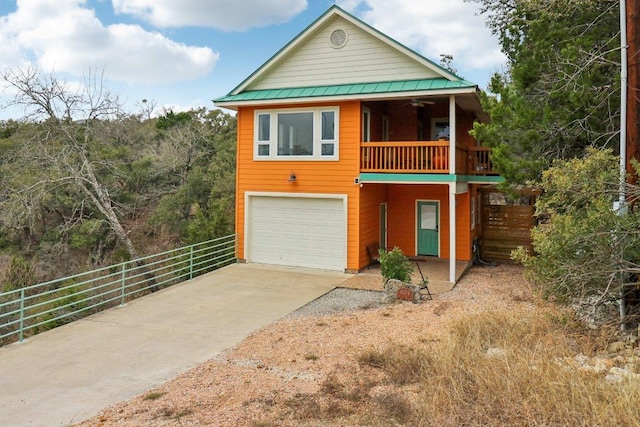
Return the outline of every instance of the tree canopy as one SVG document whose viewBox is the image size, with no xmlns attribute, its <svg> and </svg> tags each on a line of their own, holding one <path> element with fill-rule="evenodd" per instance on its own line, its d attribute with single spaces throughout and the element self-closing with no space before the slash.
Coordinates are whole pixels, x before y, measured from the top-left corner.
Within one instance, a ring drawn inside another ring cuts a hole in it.
<svg viewBox="0 0 640 427">
<path fill-rule="evenodd" d="M 620 116 L 619 77 L 620 70 L 619 13 L 617 0 L 466 0 L 479 3 L 488 25 L 499 38 L 502 48 L 508 60 L 508 71 L 493 76 L 489 88 L 490 94 L 484 96 L 483 105 L 493 120 L 488 124 L 477 124 L 473 134 L 485 144 L 493 148 L 493 159 L 497 169 L 510 183 L 523 183 L 528 180 L 539 179 L 543 170 L 555 159 L 567 159 L 582 155 L 587 147 L 615 148 L 619 145 L 618 133 Z"/>
</svg>

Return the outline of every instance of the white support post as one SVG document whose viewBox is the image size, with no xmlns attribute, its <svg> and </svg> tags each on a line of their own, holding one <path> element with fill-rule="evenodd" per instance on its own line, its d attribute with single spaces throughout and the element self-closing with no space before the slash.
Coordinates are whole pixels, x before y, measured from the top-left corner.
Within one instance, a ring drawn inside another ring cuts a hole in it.
<svg viewBox="0 0 640 427">
<path fill-rule="evenodd" d="M 623 215 L 626 211 L 626 187 L 627 137 L 627 109 L 628 95 L 627 91 L 628 81 L 628 47 L 626 17 L 626 4 L 625 0 L 620 0 L 620 17 L 621 39 L 621 84 L 620 97 L 621 101 L 620 130 L 620 157 L 619 161 L 620 173 L 620 184 L 618 206 L 619 212 Z"/>
<path fill-rule="evenodd" d="M 456 145 L 457 144 L 456 137 L 456 110 L 455 95 L 450 95 L 449 98 L 449 160 L 449 175 L 456 175 Z"/>
<path fill-rule="evenodd" d="M 456 183 L 454 182 L 449 183 L 449 239 L 450 243 L 449 264 L 449 282 L 454 283 L 456 282 Z"/>
</svg>

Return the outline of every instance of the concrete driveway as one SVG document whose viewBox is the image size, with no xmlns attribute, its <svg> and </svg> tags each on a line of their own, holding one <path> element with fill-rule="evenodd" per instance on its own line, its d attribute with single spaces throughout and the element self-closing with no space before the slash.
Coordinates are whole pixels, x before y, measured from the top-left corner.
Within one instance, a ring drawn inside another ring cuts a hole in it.
<svg viewBox="0 0 640 427">
<path fill-rule="evenodd" d="M 340 273 L 249 264 L 235 264 L 131 302 L 125 306 L 112 309 L 35 336 L 23 342 L 0 348 L 0 426 L 52 426 L 67 425 L 87 419 L 109 405 L 134 397 L 204 362 L 237 343 L 253 332 L 326 293 L 352 276 Z"/>
</svg>

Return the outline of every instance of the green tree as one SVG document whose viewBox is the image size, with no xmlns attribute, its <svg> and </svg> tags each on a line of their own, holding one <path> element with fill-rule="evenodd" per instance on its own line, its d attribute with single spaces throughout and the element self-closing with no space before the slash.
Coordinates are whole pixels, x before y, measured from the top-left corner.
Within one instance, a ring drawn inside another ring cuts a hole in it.
<svg viewBox="0 0 640 427">
<path fill-rule="evenodd" d="M 582 155 L 586 147 L 614 147 L 618 145 L 619 114 L 619 16 L 617 0 L 552 0 L 538 1 L 516 0 L 466 0 L 479 3 L 488 25 L 499 38 L 508 62 L 508 72 L 494 76 L 488 89 L 493 95 L 484 97 L 483 104 L 492 119 L 491 123 L 475 125 L 474 136 L 493 148 L 493 157 L 496 167 L 507 180 L 513 183 L 522 183 L 530 179 L 539 179 L 542 171 L 556 159 L 567 159 Z"/>
<path fill-rule="evenodd" d="M 189 243 L 194 243 L 232 233 L 234 228 L 235 188 L 235 170 L 236 118 L 219 110 L 197 110 L 192 112 L 194 120 L 174 123 L 172 127 L 165 128 L 166 133 L 161 137 L 168 141 L 176 141 L 170 145 L 189 151 L 183 155 L 190 160 L 189 166 L 183 169 L 183 185 L 176 186 L 175 191 L 167 194 L 162 198 L 152 218 L 153 225 L 166 227 L 177 233 Z M 177 157 L 171 154 L 170 159 Z"/>
<path fill-rule="evenodd" d="M 31 230 L 52 205 L 52 201 L 61 193 L 68 195 L 73 202 L 73 213 L 69 221 L 81 219 L 88 213 L 86 207 L 90 207 L 92 215 L 99 215 L 109 226 L 132 259 L 139 258 L 138 252 L 122 220 L 121 206 L 117 197 L 122 188 L 122 169 L 129 147 L 135 146 L 134 142 L 126 139 L 128 133 L 120 128 L 127 123 L 117 97 L 106 90 L 99 76 L 89 76 L 78 89 L 73 89 L 69 84 L 60 81 L 50 74 L 44 74 L 34 69 L 5 71 L 1 78 L 15 93 L 14 104 L 24 106 L 30 113 L 25 119 L 30 124 L 21 128 L 12 136 L 19 139 L 19 146 L 9 154 L 3 173 L 5 180 L 0 201 L 6 225 Z"/>
<path fill-rule="evenodd" d="M 183 112 L 175 113 L 171 110 L 158 118 L 156 122 L 156 129 L 163 130 L 169 129 L 178 126 L 178 127 L 182 125 L 187 124 L 193 120 L 193 115 L 188 112 Z"/>
<path fill-rule="evenodd" d="M 172 163 L 160 160 L 168 158 L 154 121 L 141 121 L 141 116 L 127 114 L 118 100 L 105 86 L 100 76 L 92 75 L 73 85 L 35 69 L 7 70 L 0 76 L 2 81 L 13 89 L 13 104 L 24 106 L 26 115 L 2 146 L 7 148 L 0 153 L 0 174 L 3 178 L 3 185 L 0 189 L 0 207 L 3 241 L 10 243 L 13 235 L 21 239 L 21 253 L 48 266 L 37 270 L 55 276 L 73 273 L 82 263 L 102 264 L 116 256 L 117 260 L 140 259 L 140 248 L 150 240 L 144 228 L 146 218 L 162 196 L 174 190 L 181 181 L 174 176 L 182 175 L 185 166 L 179 163 L 185 158 L 172 153 Z M 71 256 L 74 262 L 63 262 L 63 258 Z"/>
</svg>

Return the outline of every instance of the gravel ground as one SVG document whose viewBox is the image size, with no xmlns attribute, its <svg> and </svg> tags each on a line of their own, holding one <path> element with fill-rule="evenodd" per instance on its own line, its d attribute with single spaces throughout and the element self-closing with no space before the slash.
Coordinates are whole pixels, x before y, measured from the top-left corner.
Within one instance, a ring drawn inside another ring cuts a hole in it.
<svg viewBox="0 0 640 427">
<path fill-rule="evenodd" d="M 289 314 L 284 318 L 297 318 L 301 317 L 329 315 L 365 309 L 369 309 L 384 306 L 380 301 L 383 296 L 382 291 L 365 290 L 342 288 L 336 288 L 331 291 Z"/>
</svg>

